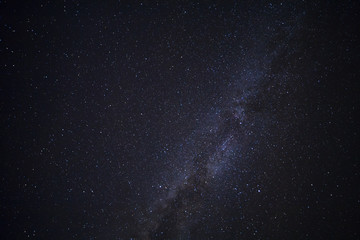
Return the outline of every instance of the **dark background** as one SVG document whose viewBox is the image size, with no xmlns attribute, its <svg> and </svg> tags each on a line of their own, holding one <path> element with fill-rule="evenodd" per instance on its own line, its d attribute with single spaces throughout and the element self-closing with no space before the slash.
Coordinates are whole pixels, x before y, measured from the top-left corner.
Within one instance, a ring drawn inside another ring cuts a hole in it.
<svg viewBox="0 0 360 240">
<path fill-rule="evenodd" d="M 117 2 L 83 1 L 0 1 L 0 30 L 1 74 L 0 97 L 1 127 L 0 235 L 2 239 L 129 239 L 133 237 L 145 238 L 143 221 L 160 223 L 147 234 L 152 239 L 171 239 L 181 236 L 192 239 L 358 239 L 360 219 L 359 156 L 359 124 L 355 114 L 359 107 L 359 4 L 355 1 L 291 2 L 213 1 L 190 2 L 122 1 Z M 201 165 L 229 133 L 233 134 L 236 141 L 231 147 L 235 154 L 217 178 L 203 190 L 201 198 L 187 196 L 188 189 L 178 191 L 178 198 L 192 206 L 195 215 L 184 217 L 185 229 L 179 230 L 179 208 L 160 210 L 161 221 L 154 215 L 143 214 L 162 196 L 163 185 L 181 189 L 176 177 L 189 170 L 186 164 L 198 161 L 192 155 L 199 152 Z M 240 100 L 246 116 L 241 128 L 233 114 Z M 207 127 L 219 128 L 215 134 L 206 134 Z"/>
</svg>

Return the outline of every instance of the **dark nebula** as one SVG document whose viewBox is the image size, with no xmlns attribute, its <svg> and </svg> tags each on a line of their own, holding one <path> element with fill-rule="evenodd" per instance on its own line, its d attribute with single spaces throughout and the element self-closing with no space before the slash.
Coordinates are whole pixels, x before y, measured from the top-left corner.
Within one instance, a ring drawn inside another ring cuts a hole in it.
<svg viewBox="0 0 360 240">
<path fill-rule="evenodd" d="M 359 73 L 359 3 L 355 1 L 181 1 L 0 1 L 1 41 L 1 164 L 0 207 L 1 239 L 313 239 L 359 239 L 360 213 L 359 122 L 356 116 L 360 104 Z"/>
</svg>

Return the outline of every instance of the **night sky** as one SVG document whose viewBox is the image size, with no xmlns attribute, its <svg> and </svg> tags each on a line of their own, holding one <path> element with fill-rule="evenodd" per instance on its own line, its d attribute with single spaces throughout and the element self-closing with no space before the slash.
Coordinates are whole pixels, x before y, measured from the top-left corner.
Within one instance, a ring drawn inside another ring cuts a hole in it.
<svg viewBox="0 0 360 240">
<path fill-rule="evenodd" d="M 360 101 L 359 77 L 360 49 L 358 28 L 360 7 L 356 1 L 275 1 L 157 1 L 4 1 L 0 1 L 0 77 L 1 148 L 0 173 L 0 239 L 305 239 L 360 239 L 360 165 L 359 119 L 355 117 Z"/>
</svg>

